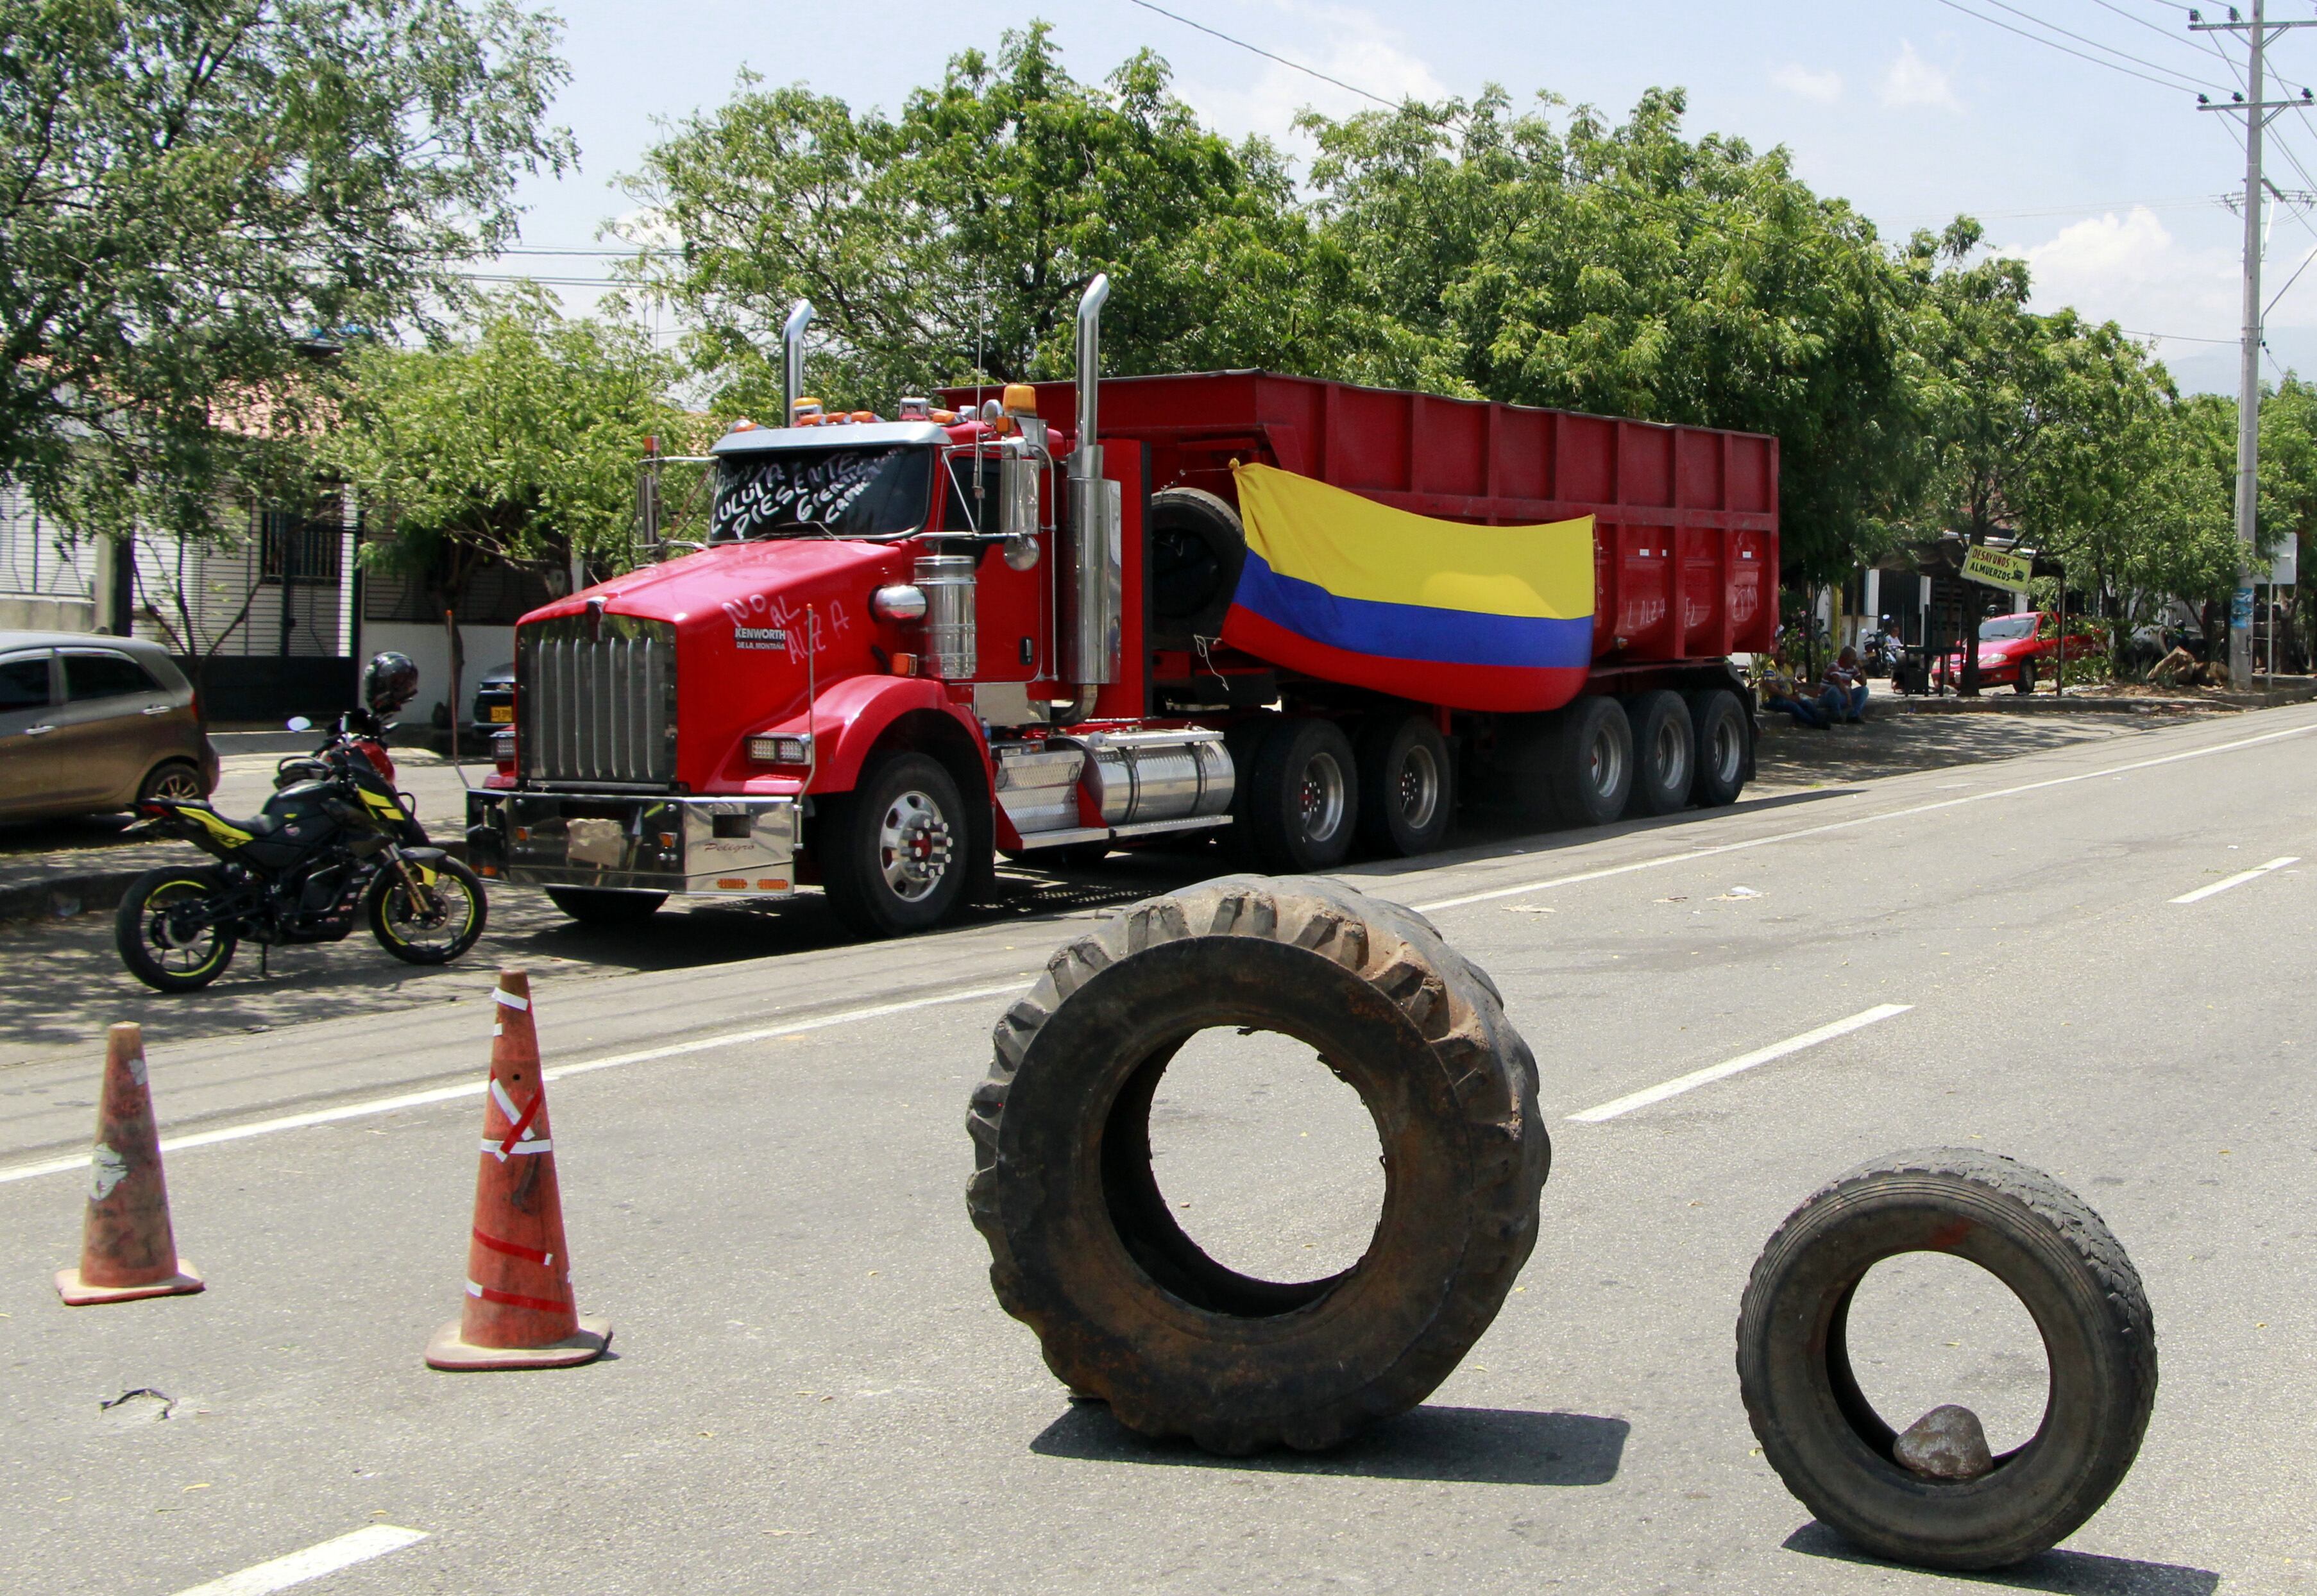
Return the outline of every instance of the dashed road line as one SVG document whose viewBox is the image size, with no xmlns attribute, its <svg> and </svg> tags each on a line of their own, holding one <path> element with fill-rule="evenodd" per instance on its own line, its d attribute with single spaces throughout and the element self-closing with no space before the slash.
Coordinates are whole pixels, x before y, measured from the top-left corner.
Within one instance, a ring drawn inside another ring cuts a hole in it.
<svg viewBox="0 0 2317 1596">
<path fill-rule="evenodd" d="M 265 1596 L 407 1547 L 428 1538 L 427 1532 L 383 1524 L 370 1526 L 289 1555 L 178 1592 L 176 1596 Z"/>
<path fill-rule="evenodd" d="M 2123 774 L 2251 747 L 2317 731 L 2317 724 L 2308 724 L 2235 741 L 2074 775 L 2058 777 L 1723 844 L 1695 848 L 1606 867 L 1410 905 L 1418 912 L 1425 913 L 1532 893 L 1677 864 L 1795 841 L 1869 825 Z"/>
<path fill-rule="evenodd" d="M 1032 983 L 1025 978 L 1006 983 L 878 1005 L 543 1069 L 542 1078 L 550 1082 L 577 1075 L 868 1021 L 935 1007 L 1010 994 L 1025 990 Z M 486 1084 L 473 1081 L 394 1095 L 162 1139 L 159 1149 L 166 1153 L 480 1096 Z M 0 1170 L 0 1184 L 87 1170 L 87 1153 Z"/>
<path fill-rule="evenodd" d="M 2191 904 L 2221 893 L 2270 873 L 2300 862 L 2298 856 L 2283 856 L 2169 900 L 2169 903 L 2177 905 Z"/>
<path fill-rule="evenodd" d="M 1569 1116 L 1570 1120 L 1583 1123 L 1600 1123 L 1790 1055 L 1910 1010 L 1911 1004 L 1883 1004 L 1794 1037 Z"/>
</svg>

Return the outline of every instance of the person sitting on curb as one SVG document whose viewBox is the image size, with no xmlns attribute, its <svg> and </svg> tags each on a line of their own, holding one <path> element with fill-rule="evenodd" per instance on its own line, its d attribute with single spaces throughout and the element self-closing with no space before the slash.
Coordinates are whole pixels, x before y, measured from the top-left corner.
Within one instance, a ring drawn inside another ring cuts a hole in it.
<svg viewBox="0 0 2317 1596">
<path fill-rule="evenodd" d="M 1831 723 L 1830 717 L 1822 702 L 1806 701 L 1797 695 L 1793 678 L 1776 669 L 1762 676 L 1760 688 L 1764 709 L 1787 713 L 1800 724 L 1826 730 Z"/>
<path fill-rule="evenodd" d="M 1820 705 L 1834 721 L 1862 724 L 1869 690 L 1856 649 L 1846 646 L 1828 668 L 1823 680 Z"/>
</svg>

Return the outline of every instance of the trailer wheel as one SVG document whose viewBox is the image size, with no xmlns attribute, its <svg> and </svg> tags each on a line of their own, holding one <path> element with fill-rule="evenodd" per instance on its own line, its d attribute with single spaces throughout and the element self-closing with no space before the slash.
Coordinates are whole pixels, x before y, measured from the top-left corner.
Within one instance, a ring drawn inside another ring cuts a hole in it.
<svg viewBox="0 0 2317 1596">
<path fill-rule="evenodd" d="M 1330 869 L 1346 858 L 1355 833 L 1359 799 L 1355 758 L 1346 736 L 1335 722 L 1318 717 L 1283 720 L 1263 740 L 1251 772 L 1246 838 L 1261 867 L 1277 874 L 1307 874 Z"/>
<path fill-rule="evenodd" d="M 1856 1167 L 1810 1197 L 1774 1233 L 1755 1266 L 1744 1294 L 1737 1336 L 1740 1393 L 1767 1462 L 1818 1519 L 1872 1554 L 1911 1564 L 1961 1570 L 2002 1567 L 2050 1547 L 2082 1524 L 2113 1493 L 2134 1461 L 2152 1407 L 2158 1378 L 2152 1314 L 2138 1274 L 2099 1216 L 2061 1184 L 2016 1161 L 1972 1150 L 1934 1149 L 1895 1155 Z M 1950 1482 L 1918 1475 L 1893 1460 L 1894 1430 L 1862 1394 L 1850 1364 L 1845 1331 L 1856 1287 L 1875 1262 L 1906 1251 L 1948 1252 L 1985 1268 L 2019 1297 L 2041 1332 L 2050 1372 L 2050 1397 L 2035 1436 L 1975 1478 Z"/>
<path fill-rule="evenodd" d="M 1690 730 L 1697 740 L 1696 776 L 1690 784 L 1689 797 L 1700 809 L 1718 809 L 1726 803 L 1735 803 L 1746 786 L 1746 735 L 1753 729 L 1747 725 L 1746 704 L 1726 687 L 1711 687 L 1701 693 L 1688 694 Z"/>
<path fill-rule="evenodd" d="M 1636 815 L 1655 816 L 1675 813 L 1689 805 L 1696 767 L 1695 730 L 1687 706 L 1679 693 L 1659 689 L 1634 695 L 1624 705 L 1634 745 L 1635 764 L 1627 810 Z"/>
<path fill-rule="evenodd" d="M 1565 826 L 1600 825 L 1616 820 L 1625 808 L 1633 778 L 1633 727 L 1618 700 L 1606 695 L 1583 695 L 1556 713 L 1556 723 L 1550 729 L 1545 764 L 1550 800 L 1556 818 Z"/>
<path fill-rule="evenodd" d="M 1439 847 L 1446 838 L 1454 815 L 1454 776 L 1447 745 L 1429 713 L 1381 714 L 1364 726 L 1355 746 L 1359 787 L 1357 826 L 1360 841 L 1372 852 L 1404 856 L 1422 855 Z"/>
<path fill-rule="evenodd" d="M 1148 542 L 1152 648 L 1192 650 L 1194 637 L 1218 638 L 1244 564 L 1247 545 L 1242 520 L 1229 503 L 1213 493 L 1195 488 L 1176 487 L 1158 490 L 1150 497 Z"/>
<path fill-rule="evenodd" d="M 852 793 L 821 800 L 816 847 L 824 887 L 832 911 L 853 930 L 873 937 L 906 934 L 935 926 L 957 906 L 973 870 L 973 842 L 956 784 L 940 762 L 923 753 L 895 752 L 872 758 Z"/>
<path fill-rule="evenodd" d="M 1419 1402 L 1451 1372 L 1496 1315 L 1534 1244 L 1551 1147 L 1536 1106 L 1536 1066 L 1487 981 L 1414 912 L 1325 881 L 1236 876 L 1146 901 L 1061 950 L 997 1025 L 991 1074 L 974 1092 L 968 1123 L 976 1148 L 968 1208 L 992 1251 L 991 1281 L 1002 1307 L 1037 1332 L 1048 1367 L 1075 1392 L 1104 1399 L 1125 1426 L 1236 1455 L 1279 1444 L 1319 1449 Z M 1277 1031 L 1311 1045 L 1364 1099 L 1384 1152 L 1386 1197 L 1367 1251 L 1346 1271 L 1292 1285 L 1244 1277 L 1212 1260 L 1175 1222 L 1152 1171 L 1149 1117 L 1162 1076 L 1182 1046 L 1202 1030 L 1229 1027 Z"/>
</svg>

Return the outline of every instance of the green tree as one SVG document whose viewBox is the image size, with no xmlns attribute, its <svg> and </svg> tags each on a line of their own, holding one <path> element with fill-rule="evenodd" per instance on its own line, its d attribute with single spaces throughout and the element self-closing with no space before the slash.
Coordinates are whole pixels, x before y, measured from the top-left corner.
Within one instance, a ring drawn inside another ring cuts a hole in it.
<svg viewBox="0 0 2317 1596">
<path fill-rule="evenodd" d="M 343 417 L 328 448 L 329 463 L 354 486 L 374 533 L 364 559 L 417 578 L 444 619 L 452 653 L 454 705 L 461 659 L 454 605 L 471 574 L 494 561 L 541 572 L 559 588 L 576 560 L 598 570 L 627 569 L 639 460 L 650 435 L 674 453 L 705 442 L 706 419 L 680 410 L 667 397 L 676 366 L 634 318 L 567 320 L 541 290 L 526 288 L 485 301 L 467 338 L 417 349 L 369 344 L 348 357 Z"/>
<path fill-rule="evenodd" d="M 220 534 L 228 485 L 294 500 L 310 481 L 311 443 L 327 406 L 312 351 L 349 326 L 383 331 L 415 320 L 457 292 L 447 264 L 487 252 L 513 237 L 512 186 L 520 171 L 565 166 L 572 146 L 541 121 L 563 68 L 551 54 L 552 22 L 503 0 L 0 0 L 0 336 L 8 357 L 0 401 L 0 477 L 24 484 L 45 513 L 77 534 L 125 534 L 142 524 L 198 536 Z"/>
<path fill-rule="evenodd" d="M 1007 35 L 995 58 L 971 49 L 953 59 L 941 86 L 912 93 L 896 121 L 798 87 L 765 90 L 747 76 L 726 106 L 684 121 L 649 153 L 628 188 L 676 241 L 643 252 L 640 279 L 696 322 L 693 358 L 719 380 L 723 408 L 777 413 L 777 331 L 795 299 L 810 298 L 819 316 L 812 379 L 836 403 L 888 408 L 895 395 L 982 375 L 994 383 L 1069 373 L 1075 302 L 1096 273 L 1109 273 L 1117 289 L 1105 320 L 1105 368 L 1117 373 L 1261 363 L 1294 368 L 1323 357 L 1330 272 L 1297 212 L 1284 163 L 1261 140 L 1235 145 L 1203 129 L 1189 108 L 1167 92 L 1168 68 L 1147 50 L 1126 61 L 1100 87 L 1075 81 L 1061 67 L 1043 22 Z"/>
<path fill-rule="evenodd" d="M 1846 575 L 1910 493 L 1909 308 L 1917 287 L 1903 264 L 1846 202 L 1819 197 L 1796 177 L 1784 148 L 1757 154 L 1742 139 L 1683 137 L 1681 91 L 1651 90 L 1621 126 L 1581 107 L 1558 124 L 1549 95 L 1532 114 L 1512 115 L 1502 90 L 1476 100 L 1363 114 L 1340 121 L 1305 118 L 1322 151 L 1311 172 L 1324 237 L 1347 257 L 1360 297 L 1344 335 L 1364 342 L 1367 376 L 1525 403 L 1768 432 L 1781 439 L 1785 563 L 1812 582 Z"/>
</svg>

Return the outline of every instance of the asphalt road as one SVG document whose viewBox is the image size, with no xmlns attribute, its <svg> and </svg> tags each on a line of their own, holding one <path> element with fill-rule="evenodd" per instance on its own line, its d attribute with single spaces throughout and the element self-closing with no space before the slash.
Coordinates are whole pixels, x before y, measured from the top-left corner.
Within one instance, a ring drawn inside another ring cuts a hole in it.
<svg viewBox="0 0 2317 1596">
<path fill-rule="evenodd" d="M 1818 1185 L 1865 1157 L 1929 1143 L 1988 1147 L 2052 1171 L 2093 1203 L 2131 1252 L 2153 1301 L 2164 1381 L 2138 1466 L 2070 1547 L 2003 1579 L 2029 1590 L 2186 1593 L 2317 1589 L 2310 1161 L 2317 1144 L 2304 952 L 2317 931 L 2317 710 L 2297 707 L 1770 799 L 1717 817 L 1481 845 L 1417 867 L 1360 867 L 1355 884 L 1418 906 L 1495 977 L 1538 1057 L 1556 1157 L 1537 1251 L 1496 1324 L 1428 1403 L 1333 1455 L 1224 1460 L 1125 1435 L 1097 1408 L 1073 1408 L 986 1286 L 987 1251 L 963 1216 L 964 1105 L 1006 997 L 1099 906 L 1012 914 L 904 944 L 818 944 L 692 968 L 535 971 L 548 1063 L 574 1068 L 550 1091 L 581 1307 L 616 1325 L 615 1358 L 565 1373 L 452 1376 L 422 1368 L 421 1346 L 459 1304 L 489 1006 L 480 972 L 394 1009 L 333 1008 L 327 985 L 257 1032 L 148 1020 L 155 1091 L 169 1134 L 177 1234 L 212 1284 L 198 1297 L 67 1311 L 48 1282 L 73 1257 L 98 1043 L 45 1045 L 0 1072 L 0 1331 L 11 1399 L 0 1408 L 0 1564 L 12 1591 L 173 1592 L 377 1525 L 425 1535 L 309 1585 L 317 1592 L 904 1592 L 1575 1589 L 1588 1592 L 1946 1592 L 1966 1582 L 1857 1561 L 1815 1525 L 1758 1457 L 1735 1390 L 1731 1331 L 1747 1268 L 1778 1219 Z M 1163 1189 L 1224 1260 L 1293 1274 L 1356 1252 L 1376 1200 L 1373 1133 L 1333 1079 L 1277 1039 L 1203 1036 L 1153 1118 Z M 1973 1404 L 1998 1433 L 2034 1424 L 2041 1353 L 2002 1295 L 1920 1263 L 1863 1292 L 1857 1347 L 1869 1394 L 1901 1421 L 1943 1399 Z M 1570 1116 L 1884 1005 L 1904 1011 L 1740 1073 L 1596 1121 Z"/>
</svg>

